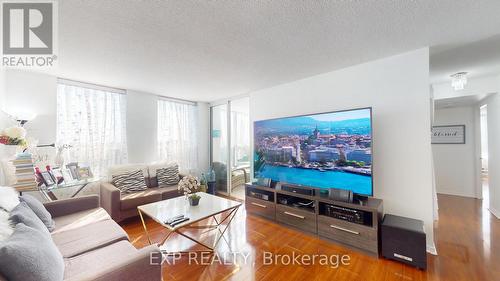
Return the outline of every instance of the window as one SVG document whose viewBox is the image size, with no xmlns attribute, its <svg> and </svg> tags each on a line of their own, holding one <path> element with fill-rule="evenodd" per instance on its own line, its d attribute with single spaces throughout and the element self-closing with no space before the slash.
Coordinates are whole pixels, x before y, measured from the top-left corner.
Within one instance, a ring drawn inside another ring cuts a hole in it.
<svg viewBox="0 0 500 281">
<path fill-rule="evenodd" d="M 72 146 L 64 152 L 65 163 L 76 162 L 88 164 L 96 176 L 105 175 L 108 167 L 114 165 L 127 162 L 126 123 L 126 96 L 125 91 L 59 79 L 57 91 L 57 146 L 66 145 Z"/>
<path fill-rule="evenodd" d="M 197 157 L 196 108 L 195 104 L 160 99 L 158 102 L 158 144 L 161 159 L 171 162 L 176 162 L 179 166 L 181 171 L 185 172 L 194 173 L 197 167 Z"/>
</svg>

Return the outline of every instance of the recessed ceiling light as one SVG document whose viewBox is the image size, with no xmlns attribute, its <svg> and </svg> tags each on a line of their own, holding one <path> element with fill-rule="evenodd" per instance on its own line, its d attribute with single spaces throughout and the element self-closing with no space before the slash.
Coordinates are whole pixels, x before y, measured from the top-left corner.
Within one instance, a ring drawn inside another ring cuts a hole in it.
<svg viewBox="0 0 500 281">
<path fill-rule="evenodd" d="M 453 87 L 455 91 L 462 90 L 464 89 L 466 84 L 467 84 L 467 72 L 459 72 L 450 76 L 452 79 L 452 87 Z"/>
</svg>

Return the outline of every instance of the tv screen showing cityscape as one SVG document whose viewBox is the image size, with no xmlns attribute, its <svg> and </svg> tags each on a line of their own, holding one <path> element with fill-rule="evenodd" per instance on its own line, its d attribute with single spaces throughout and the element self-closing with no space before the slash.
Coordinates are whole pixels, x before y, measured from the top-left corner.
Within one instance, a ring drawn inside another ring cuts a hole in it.
<svg viewBox="0 0 500 281">
<path fill-rule="evenodd" d="M 373 192 L 372 185 L 372 141 L 371 108 L 364 108 L 351 110 L 257 121 L 254 124 L 254 178 L 270 178 L 275 181 L 314 187 L 352 190 L 356 194 L 371 196 Z"/>
</svg>

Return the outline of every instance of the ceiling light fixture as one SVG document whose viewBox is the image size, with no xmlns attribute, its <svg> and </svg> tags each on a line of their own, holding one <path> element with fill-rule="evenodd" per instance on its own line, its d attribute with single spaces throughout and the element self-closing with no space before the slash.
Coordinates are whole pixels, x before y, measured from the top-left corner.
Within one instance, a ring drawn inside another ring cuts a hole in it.
<svg viewBox="0 0 500 281">
<path fill-rule="evenodd" d="M 10 118 L 18 122 L 18 125 L 22 127 L 29 121 L 34 119 L 36 116 L 36 114 L 31 112 L 13 110 L 11 109 L 9 110 L 0 110 L 0 112 L 2 112 L 8 116 Z"/>
<path fill-rule="evenodd" d="M 455 91 L 463 90 L 464 89 L 466 84 L 467 84 L 467 72 L 459 72 L 450 76 L 452 79 L 452 87 L 453 87 Z"/>
</svg>

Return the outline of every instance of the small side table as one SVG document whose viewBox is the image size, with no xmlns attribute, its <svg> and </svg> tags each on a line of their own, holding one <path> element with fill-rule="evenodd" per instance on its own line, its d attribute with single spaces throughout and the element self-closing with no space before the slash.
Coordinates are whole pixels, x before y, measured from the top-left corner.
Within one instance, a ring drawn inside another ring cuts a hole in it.
<svg viewBox="0 0 500 281">
<path fill-rule="evenodd" d="M 54 201 L 60 199 L 54 194 L 54 190 L 71 188 L 75 187 L 78 189 L 74 192 L 73 192 L 70 198 L 74 198 L 77 195 L 90 184 L 93 183 L 97 182 L 100 180 L 97 178 L 90 178 L 88 179 L 75 181 L 70 183 L 65 183 L 53 185 L 48 187 L 44 186 L 40 187 L 40 191 L 44 197 L 45 198 L 50 201 Z"/>
</svg>

